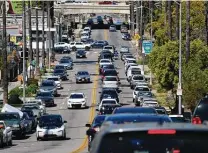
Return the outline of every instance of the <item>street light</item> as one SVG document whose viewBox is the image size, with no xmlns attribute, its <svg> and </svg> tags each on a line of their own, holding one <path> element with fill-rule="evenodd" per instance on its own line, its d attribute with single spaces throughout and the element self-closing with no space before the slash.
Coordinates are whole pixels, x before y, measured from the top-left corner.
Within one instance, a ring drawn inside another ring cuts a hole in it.
<svg viewBox="0 0 208 153">
<path fill-rule="evenodd" d="M 182 114 L 181 107 L 182 109 L 182 52 L 181 47 L 182 49 L 181 45 L 182 47 L 182 38 L 181 34 L 182 30 L 182 22 L 181 7 L 181 0 L 179 2 L 175 1 L 174 1 L 178 6 L 179 4 L 179 11 L 180 9 L 179 14 L 179 79 L 177 92 L 178 98 L 178 114 Z"/>
</svg>

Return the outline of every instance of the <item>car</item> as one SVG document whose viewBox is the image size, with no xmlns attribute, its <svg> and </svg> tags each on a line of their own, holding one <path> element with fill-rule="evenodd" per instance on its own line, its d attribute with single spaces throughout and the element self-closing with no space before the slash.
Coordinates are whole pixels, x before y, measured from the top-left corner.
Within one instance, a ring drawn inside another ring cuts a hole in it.
<svg viewBox="0 0 208 153">
<path fill-rule="evenodd" d="M 71 60 L 66 59 L 62 59 L 59 61 L 59 65 L 63 65 L 67 70 L 72 70 L 73 69 L 73 65 Z"/>
<path fill-rule="evenodd" d="M 51 114 L 49 115 L 45 115 L 40 117 L 39 120 L 36 130 L 36 135 L 37 141 L 44 139 L 53 138 L 59 138 L 66 139 L 66 130 L 65 123 L 68 123 L 65 121 L 63 121 L 62 116 L 57 114 Z"/>
<path fill-rule="evenodd" d="M 102 99 L 109 98 L 116 99 L 116 100 L 119 104 L 119 98 L 118 94 L 116 90 L 111 88 L 102 88 L 102 91 L 98 93 L 100 93 L 100 101 L 101 103 Z"/>
<path fill-rule="evenodd" d="M 86 53 L 86 51 L 84 50 L 77 50 L 76 53 L 76 58 L 87 58 Z"/>
<path fill-rule="evenodd" d="M 71 46 L 67 43 L 63 42 L 57 42 L 59 43 L 55 43 L 54 46 L 56 48 L 61 47 L 63 47 L 67 49 Z"/>
<path fill-rule="evenodd" d="M 100 60 L 105 60 L 106 59 L 111 61 L 112 63 L 114 60 L 113 61 L 113 57 L 112 53 L 108 53 L 104 52 L 106 53 L 101 53 L 98 59 L 98 62 L 102 61 Z M 109 64 L 108 62 L 107 64 Z"/>
<path fill-rule="evenodd" d="M 86 100 L 87 98 L 84 93 L 71 93 L 68 98 L 67 103 L 67 105 L 68 109 L 73 108 L 78 108 L 76 107 L 81 108 L 86 108 Z"/>
<path fill-rule="evenodd" d="M 39 118 L 42 114 L 41 110 L 38 104 L 23 104 L 21 108 L 21 111 L 28 110 L 32 110 L 35 116 Z"/>
<path fill-rule="evenodd" d="M 120 107 L 121 107 L 121 105 L 113 104 L 103 104 L 99 112 L 98 111 L 98 115 L 108 115 L 113 113 L 111 112 L 113 112 L 115 108 Z"/>
<path fill-rule="evenodd" d="M 92 123 L 92 124 L 87 123 L 85 126 L 88 127 L 88 131 L 87 129 L 86 134 L 88 138 L 88 151 L 90 150 L 91 144 L 92 141 L 96 133 L 99 132 L 99 129 L 102 124 L 104 121 L 106 116 L 104 115 L 99 115 L 95 116 L 95 117 Z"/>
<path fill-rule="evenodd" d="M 141 107 L 159 107 L 159 105 L 157 101 L 155 100 L 147 100 L 149 101 L 144 101 L 141 103 Z"/>
<path fill-rule="evenodd" d="M 51 92 L 54 96 L 58 96 L 57 86 L 56 85 L 54 80 L 43 80 L 41 83 L 40 87 L 39 88 L 40 91 L 47 91 Z"/>
<path fill-rule="evenodd" d="M 66 70 L 66 67 L 63 65 L 61 65 L 57 64 L 56 66 L 55 64 L 54 70 L 61 70 L 59 69 L 63 70 Z"/>
<path fill-rule="evenodd" d="M 195 124 L 202 124 L 203 122 L 207 122 L 208 120 L 208 96 L 203 97 L 202 99 L 200 99 L 195 108 L 193 112 L 192 119 L 192 123 Z"/>
<path fill-rule="evenodd" d="M 37 117 L 38 116 L 34 115 L 33 111 L 29 109 L 24 109 L 26 110 L 21 110 L 22 112 L 27 114 L 29 118 L 30 121 L 31 119 L 32 123 L 32 128 L 33 130 L 36 129 L 38 121 L 37 123 Z"/>
<path fill-rule="evenodd" d="M 72 62 L 73 65 L 73 61 L 72 57 L 68 56 L 64 56 L 60 59 L 62 60 L 66 59 Z"/>
<path fill-rule="evenodd" d="M 121 46 L 120 50 L 120 54 L 129 53 L 130 51 L 128 46 Z"/>
<path fill-rule="evenodd" d="M 138 82 L 146 82 L 145 76 L 143 75 L 134 75 L 131 77 L 130 84 L 130 88 L 133 89 L 136 87 Z"/>
<path fill-rule="evenodd" d="M 154 107 L 154 108 L 157 112 L 158 114 L 167 115 L 168 115 L 168 114 L 165 108 L 161 106 L 159 107 Z M 170 116 L 169 115 L 169 117 L 170 117 Z"/>
<path fill-rule="evenodd" d="M 127 74 L 128 69 L 132 66 L 138 66 L 138 64 L 134 63 L 130 63 L 126 65 L 125 68 L 125 72 L 126 76 Z"/>
<path fill-rule="evenodd" d="M 178 123 L 189 123 L 189 121 L 185 119 L 183 115 L 177 115 L 179 114 L 175 115 L 172 114 L 170 115 L 169 116 L 173 122 Z"/>
<path fill-rule="evenodd" d="M 21 119 L 22 120 L 26 121 L 25 122 L 26 129 L 26 133 L 30 134 L 33 130 L 33 122 L 26 112 L 23 112 L 23 115 Z"/>
<path fill-rule="evenodd" d="M 88 33 L 81 33 L 81 39 L 80 37 L 81 41 L 85 39 L 89 39 L 90 38 L 90 34 Z"/>
<path fill-rule="evenodd" d="M 116 26 L 114 25 L 110 25 L 109 30 L 111 32 L 116 32 Z"/>
<path fill-rule="evenodd" d="M 93 42 L 91 46 L 93 47 L 91 48 L 103 48 L 105 45 L 106 47 L 106 45 L 105 41 L 97 41 Z"/>
<path fill-rule="evenodd" d="M 121 114 L 116 114 L 110 115 L 106 117 L 104 123 L 107 122 L 112 122 L 113 124 L 117 124 L 132 123 L 136 123 L 147 122 L 145 123 L 150 122 L 148 123 L 155 122 L 167 122 L 169 123 L 173 121 L 167 116 L 169 115 L 165 115 L 149 114 L 137 114 L 133 113 L 135 114 L 129 113 L 131 114 L 123 113 Z"/>
<path fill-rule="evenodd" d="M 128 52 L 124 53 L 122 53 L 121 56 L 121 60 L 124 61 L 125 57 L 128 56 L 133 56 L 132 53 Z"/>
<path fill-rule="evenodd" d="M 0 147 L 6 145 L 12 146 L 12 131 L 11 127 L 7 126 L 6 123 L 2 120 L 0 120 L 0 131 L 2 131 L 2 144 L 1 142 Z"/>
<path fill-rule="evenodd" d="M 85 82 L 90 83 L 91 81 L 89 72 L 85 71 L 78 71 L 76 75 L 75 73 L 76 79 L 76 83 L 78 83 Z"/>
<path fill-rule="evenodd" d="M 143 91 L 151 91 L 151 89 L 147 86 L 137 86 L 134 88 L 133 95 L 133 101 L 134 101 L 138 92 Z"/>
<path fill-rule="evenodd" d="M 50 91 L 43 91 L 45 92 L 40 91 L 38 93 L 37 91 L 36 98 L 36 99 L 40 99 L 44 102 L 46 107 L 55 106 L 54 97 Z"/>
<path fill-rule="evenodd" d="M 68 75 L 66 70 L 64 69 L 54 69 L 53 74 L 53 76 L 57 76 L 61 78 L 60 79 L 64 81 L 64 80 L 68 80 Z"/>
<path fill-rule="evenodd" d="M 197 152 L 203 153 L 207 153 L 208 147 L 206 142 L 208 141 L 207 134 L 208 136 L 208 130 L 207 125 L 203 125 L 199 126 L 191 124 L 185 123 L 173 123 L 171 122 L 158 124 L 158 122 L 151 122 L 147 123 L 122 124 L 111 124 L 103 123 L 100 129 L 100 132 L 97 133 L 92 142 L 90 152 L 97 153 L 104 153 L 108 152 L 117 153 L 121 153 L 134 152 L 139 150 L 140 153 L 199 153 Z"/>
<path fill-rule="evenodd" d="M 105 69 L 116 69 L 114 65 L 112 63 L 111 65 L 107 64 L 108 65 L 101 65 L 101 67 L 99 69 L 99 74 L 103 74 L 103 73 Z"/>
<path fill-rule="evenodd" d="M 152 92 L 150 91 L 139 91 L 133 100 L 133 102 L 134 102 L 136 106 L 141 106 L 142 103 L 144 98 L 153 98 L 154 96 Z"/>
<path fill-rule="evenodd" d="M 40 99 L 31 98 L 27 100 L 23 103 L 26 104 L 34 105 L 32 104 L 36 105 L 40 105 L 39 106 L 41 110 L 41 113 L 42 115 L 46 113 L 46 110 L 45 103 Z"/>
<path fill-rule="evenodd" d="M 47 76 L 47 80 L 53 80 L 55 83 L 57 87 L 57 89 L 62 89 L 63 88 L 61 84 L 61 80 L 59 76 Z"/>
<path fill-rule="evenodd" d="M 108 50 L 112 52 L 110 53 L 114 53 L 115 47 L 111 45 L 106 45 L 108 46 L 104 46 L 103 49 L 104 50 Z"/>
<path fill-rule="evenodd" d="M 22 116 L 20 116 L 20 114 L 16 112 L 7 112 L 3 113 L 0 113 L 0 120 L 1 120 L 5 122 L 7 126 L 11 127 L 12 131 L 12 135 L 17 137 L 18 138 L 24 138 L 26 134 L 27 133 L 28 133 L 30 129 L 28 128 L 28 124 L 26 120 L 22 120 Z"/>
<path fill-rule="evenodd" d="M 99 63 L 99 66 L 105 65 L 109 64 L 107 65 L 112 65 L 112 61 L 108 59 L 101 59 Z"/>
<path fill-rule="evenodd" d="M 115 105 L 119 105 L 119 103 L 115 100 L 117 99 L 108 98 L 104 98 L 104 100 L 103 98 L 99 104 L 98 109 L 98 111 L 100 111 L 103 105 L 105 104 L 112 105 L 110 104 Z"/>
<path fill-rule="evenodd" d="M 119 82 L 120 80 L 118 74 L 118 72 L 114 69 L 105 69 L 102 75 L 101 81 L 102 80 L 103 81 L 105 77 L 110 76 L 118 77 L 117 78 Z"/>
<path fill-rule="evenodd" d="M 131 40 L 131 35 L 128 33 L 123 33 L 122 35 L 122 39 L 125 40 Z"/>
<path fill-rule="evenodd" d="M 154 108 L 148 107 L 150 108 L 146 107 L 118 107 L 117 109 L 116 107 L 112 113 L 113 114 L 121 114 L 125 113 L 126 115 L 126 113 L 131 114 L 157 114 L 157 112 Z"/>
<path fill-rule="evenodd" d="M 117 76 L 107 76 L 103 79 L 103 83 L 102 87 L 105 88 L 113 88 L 117 90 L 118 90 L 119 86 L 119 81 Z"/>
</svg>

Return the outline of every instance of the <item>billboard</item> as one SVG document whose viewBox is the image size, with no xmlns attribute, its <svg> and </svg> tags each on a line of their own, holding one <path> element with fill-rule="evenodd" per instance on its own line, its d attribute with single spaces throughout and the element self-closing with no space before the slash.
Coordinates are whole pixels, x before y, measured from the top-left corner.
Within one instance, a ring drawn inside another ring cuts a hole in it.
<svg viewBox="0 0 208 153">
<path fill-rule="evenodd" d="M 16 15 L 20 14 L 18 15 L 22 14 L 23 4 L 22 0 L 8 0 L 5 2 L 7 2 L 6 6 L 7 14 L 18 14 Z M 35 7 L 36 5 L 36 1 L 31 1 L 30 0 L 31 3 L 31 7 Z M 38 2 L 38 6 L 40 9 L 41 5 L 41 0 L 39 0 Z M 26 9 L 27 11 L 28 2 L 30 1 L 27 1 L 25 1 L 26 5 Z"/>
</svg>

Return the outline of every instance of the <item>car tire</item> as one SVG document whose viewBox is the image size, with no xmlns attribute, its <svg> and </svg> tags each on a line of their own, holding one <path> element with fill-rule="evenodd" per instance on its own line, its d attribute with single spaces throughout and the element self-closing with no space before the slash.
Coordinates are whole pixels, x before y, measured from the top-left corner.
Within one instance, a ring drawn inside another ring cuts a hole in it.
<svg viewBox="0 0 208 153">
<path fill-rule="evenodd" d="M 76 51 L 76 47 L 72 47 L 72 50 L 75 51 Z"/>
<path fill-rule="evenodd" d="M 3 141 L 3 137 L 1 137 L 0 140 L 0 148 L 3 148 L 4 146 Z"/>
<path fill-rule="evenodd" d="M 133 99 L 133 103 L 135 103 L 135 99 Z"/>
<path fill-rule="evenodd" d="M 9 146 L 12 146 L 13 142 L 12 141 L 12 137 L 11 139 L 8 143 Z"/>
<path fill-rule="evenodd" d="M 85 47 L 85 50 L 88 51 L 90 50 L 90 47 Z"/>
<path fill-rule="evenodd" d="M 61 138 L 64 140 L 66 140 L 66 131 L 64 131 L 64 136 Z"/>
<path fill-rule="evenodd" d="M 40 141 L 42 139 L 38 137 L 37 136 L 37 141 Z"/>
</svg>

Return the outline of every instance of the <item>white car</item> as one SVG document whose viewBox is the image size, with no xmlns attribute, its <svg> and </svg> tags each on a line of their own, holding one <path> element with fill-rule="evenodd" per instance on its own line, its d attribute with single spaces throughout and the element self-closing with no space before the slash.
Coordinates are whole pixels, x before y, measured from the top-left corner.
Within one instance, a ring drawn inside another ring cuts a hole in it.
<svg viewBox="0 0 208 153">
<path fill-rule="evenodd" d="M 112 52 L 113 54 L 115 49 L 113 46 L 109 45 L 106 46 L 105 47 L 104 45 L 103 50 L 108 50 Z"/>
<path fill-rule="evenodd" d="M 115 100 L 117 99 L 113 99 L 109 98 L 110 99 L 102 99 L 102 100 L 99 105 L 98 108 L 99 112 L 101 109 L 103 104 L 108 104 L 119 105 L 119 103 Z"/>
<path fill-rule="evenodd" d="M 61 80 L 59 76 L 47 76 L 47 80 L 54 80 L 55 84 L 57 85 L 57 89 L 62 89 Z"/>
<path fill-rule="evenodd" d="M 70 48 L 70 44 L 63 42 L 57 42 L 59 43 L 55 43 L 54 46 L 55 48 L 60 47 L 64 47 L 68 49 Z"/>
<path fill-rule="evenodd" d="M 157 101 L 147 101 L 145 102 L 144 102 L 140 105 L 143 107 L 159 107 L 159 105 Z"/>
<path fill-rule="evenodd" d="M 137 86 L 134 88 L 133 95 L 133 100 L 134 102 L 135 98 L 139 91 L 151 91 L 149 87 L 147 86 Z"/>
<path fill-rule="evenodd" d="M 111 88 L 118 89 L 119 87 L 119 81 L 117 77 L 113 76 L 106 76 L 103 80 L 103 86 L 101 87 L 106 88 Z"/>
<path fill-rule="evenodd" d="M 32 106 L 32 104 L 36 105 L 40 105 L 39 106 L 41 110 L 42 115 L 45 114 L 46 114 L 46 110 L 45 103 L 40 99 L 29 99 L 24 103 L 27 104 L 31 104 Z"/>
<path fill-rule="evenodd" d="M 3 132 L 3 145 L 7 145 L 7 144 L 11 146 L 12 144 L 12 129 L 9 127 L 7 127 L 4 121 L 0 121 L 0 130 L 4 131 Z"/>
<path fill-rule="evenodd" d="M 90 37 L 89 33 L 84 33 L 82 34 L 81 35 L 81 40 L 84 39 L 89 39 Z"/>
<path fill-rule="evenodd" d="M 86 51 L 90 50 L 91 46 L 91 44 L 85 44 L 82 42 L 71 42 L 70 44 L 70 48 L 73 50 L 82 49 L 88 50 Z"/>
<path fill-rule="evenodd" d="M 68 123 L 65 121 L 63 121 L 62 116 L 57 114 L 52 114 L 48 115 L 45 115 L 40 117 L 39 120 L 36 130 L 36 133 L 37 141 L 44 139 L 51 138 L 49 137 L 54 137 L 59 138 L 66 139 L 66 130 L 65 123 Z"/>
<path fill-rule="evenodd" d="M 182 115 L 169 115 L 169 116 L 173 122 L 177 123 L 181 123 L 188 122 L 187 118 L 186 120 L 185 117 Z"/>
<path fill-rule="evenodd" d="M 71 93 L 69 97 L 68 96 L 67 107 L 70 108 L 78 107 L 81 108 L 85 108 L 86 106 L 86 101 L 87 97 L 85 97 L 84 93 Z"/>
<path fill-rule="evenodd" d="M 113 64 L 110 59 L 101 59 L 99 63 L 100 68 L 102 65 L 112 65 Z"/>
</svg>

